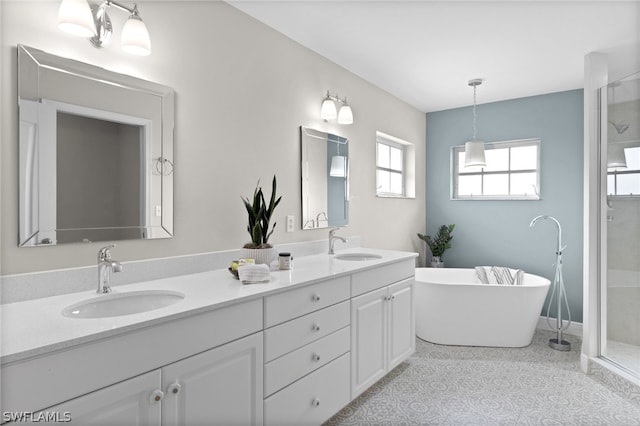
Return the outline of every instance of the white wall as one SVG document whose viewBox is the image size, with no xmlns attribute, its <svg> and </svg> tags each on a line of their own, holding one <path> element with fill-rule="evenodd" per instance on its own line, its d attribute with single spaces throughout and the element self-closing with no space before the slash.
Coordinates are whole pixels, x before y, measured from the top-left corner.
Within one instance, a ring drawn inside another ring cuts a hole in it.
<svg viewBox="0 0 640 426">
<path fill-rule="evenodd" d="M 276 173 L 283 200 L 276 212 L 277 227 L 271 241 L 276 244 L 326 238 L 327 231 L 300 231 L 300 153 L 299 126 L 303 125 L 342 135 L 350 139 L 351 183 L 350 225 L 340 233 L 347 235 L 360 235 L 364 246 L 415 251 L 419 247 L 415 233 L 423 228 L 425 213 L 424 201 L 425 115 L 417 110 L 222 2 L 180 1 L 141 2 L 138 7 L 151 35 L 153 54 L 145 58 L 129 56 L 119 49 L 119 36 L 126 14 L 113 9 L 111 16 L 115 29 L 112 45 L 101 50 L 91 47 L 87 41 L 70 36 L 58 30 L 56 24 L 58 1 L 5 1 L 0 2 L 1 82 L 2 86 L 1 161 L 1 273 L 8 274 L 91 265 L 101 244 L 73 244 L 54 247 L 17 248 L 18 214 L 16 47 L 18 43 L 171 86 L 176 90 L 175 171 L 175 238 L 168 240 L 119 242 L 113 256 L 122 261 L 181 255 L 239 248 L 248 238 L 244 209 L 240 197 L 251 194 L 259 178 L 267 189 L 272 175 Z M 375 134 L 377 130 L 414 143 L 418 160 L 416 178 L 416 200 L 379 199 L 375 197 Z M 348 127 L 323 122 L 318 118 L 321 101 L 327 90 L 348 97 L 356 122 Z M 294 233 L 284 233 L 285 215 L 295 214 L 297 229 Z"/>
</svg>

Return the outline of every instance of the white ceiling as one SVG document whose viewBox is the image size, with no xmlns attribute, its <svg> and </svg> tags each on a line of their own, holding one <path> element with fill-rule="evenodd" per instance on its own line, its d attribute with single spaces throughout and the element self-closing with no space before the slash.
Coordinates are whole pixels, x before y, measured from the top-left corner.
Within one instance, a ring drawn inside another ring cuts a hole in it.
<svg viewBox="0 0 640 426">
<path fill-rule="evenodd" d="M 403 1 L 337 1 L 325 0 L 309 1 L 236 0 L 228 2 L 233 6 L 421 110 L 427 112 L 469 105 L 473 102 L 473 90 L 467 84 L 470 79 L 481 78 L 486 81 L 478 88 L 478 103 L 482 103 L 574 89 L 583 87 L 584 54 L 596 51 L 608 53 L 640 44 L 640 1 L 478 1 L 439 1 L 425 0 Z M 348 88 L 327 88 L 349 98 Z M 639 51 L 632 60 L 638 64 Z"/>
</svg>

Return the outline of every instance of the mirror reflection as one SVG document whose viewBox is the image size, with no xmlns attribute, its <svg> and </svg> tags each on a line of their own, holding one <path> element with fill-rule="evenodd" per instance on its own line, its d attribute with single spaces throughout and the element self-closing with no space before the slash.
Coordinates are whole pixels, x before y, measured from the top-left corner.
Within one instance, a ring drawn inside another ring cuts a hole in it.
<svg viewBox="0 0 640 426">
<path fill-rule="evenodd" d="M 348 193 L 349 181 L 348 140 L 341 136 L 316 130 L 311 128 L 301 127 L 301 150 L 302 160 L 301 164 L 302 194 L 302 230 L 342 226 L 348 225 L 349 209 Z"/>
<path fill-rule="evenodd" d="M 20 210 L 19 246 L 55 245 L 65 243 L 131 239 L 169 238 L 173 232 L 173 90 L 168 87 L 113 72 L 28 47 L 18 45 L 18 67 Z"/>
</svg>

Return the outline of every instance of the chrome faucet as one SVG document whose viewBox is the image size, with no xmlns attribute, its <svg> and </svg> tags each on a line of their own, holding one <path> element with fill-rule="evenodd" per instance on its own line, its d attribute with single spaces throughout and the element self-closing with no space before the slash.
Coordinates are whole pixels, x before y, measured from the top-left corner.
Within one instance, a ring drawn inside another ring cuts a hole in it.
<svg viewBox="0 0 640 426">
<path fill-rule="evenodd" d="M 320 227 L 320 220 L 328 222 L 328 218 L 326 214 L 326 212 L 320 212 L 316 217 L 316 222 L 318 227 Z"/>
<path fill-rule="evenodd" d="M 347 242 L 347 239 L 343 237 L 336 235 L 335 236 L 335 232 L 339 230 L 341 228 L 334 228 L 329 231 L 329 255 L 334 255 L 334 244 L 336 239 L 338 239 L 345 243 Z"/>
<path fill-rule="evenodd" d="M 122 265 L 117 261 L 111 259 L 111 251 L 109 251 L 117 245 L 112 244 L 111 245 L 101 248 L 98 253 L 98 288 L 96 293 L 101 294 L 106 294 L 111 292 L 110 281 L 112 272 L 116 273 L 122 271 Z"/>
</svg>

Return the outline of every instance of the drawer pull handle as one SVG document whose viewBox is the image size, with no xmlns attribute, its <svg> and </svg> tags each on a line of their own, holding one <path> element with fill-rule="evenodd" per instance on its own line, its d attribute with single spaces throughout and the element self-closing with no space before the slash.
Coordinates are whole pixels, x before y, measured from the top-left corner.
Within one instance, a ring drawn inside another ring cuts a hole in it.
<svg viewBox="0 0 640 426">
<path fill-rule="evenodd" d="M 151 393 L 150 400 L 151 403 L 158 403 L 163 399 L 164 393 L 160 390 L 156 390 Z"/>
<path fill-rule="evenodd" d="M 317 362 L 321 360 L 320 355 L 319 355 L 316 353 L 315 352 L 312 356 L 312 360 Z"/>
<path fill-rule="evenodd" d="M 175 383 L 171 385 L 170 385 L 168 389 L 167 390 L 168 393 L 176 395 L 180 392 L 181 388 L 181 386 L 179 383 Z"/>
<path fill-rule="evenodd" d="M 320 400 L 316 398 L 312 400 L 312 406 L 317 407 L 321 406 L 320 405 Z"/>
<path fill-rule="evenodd" d="M 312 330 L 316 332 L 320 331 L 320 326 L 318 324 L 315 324 L 312 326 Z"/>
<path fill-rule="evenodd" d="M 316 294 L 312 295 L 312 301 L 317 302 L 319 302 L 321 300 L 320 295 Z"/>
</svg>

